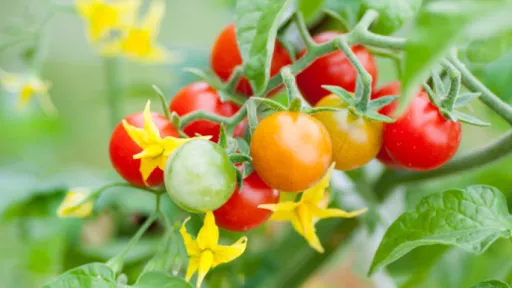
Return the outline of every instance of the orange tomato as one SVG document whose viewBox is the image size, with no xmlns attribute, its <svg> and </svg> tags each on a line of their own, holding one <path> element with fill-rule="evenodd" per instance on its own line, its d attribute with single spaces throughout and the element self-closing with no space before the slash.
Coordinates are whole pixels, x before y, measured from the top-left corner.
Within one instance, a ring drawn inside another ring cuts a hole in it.
<svg viewBox="0 0 512 288">
<path fill-rule="evenodd" d="M 254 169 L 269 186 L 282 191 L 291 192 L 300 192 L 312 186 L 323 176 L 331 163 L 332 149 L 330 138 L 326 128 L 318 120 L 311 116 L 296 112 L 277 112 L 261 121 L 254 132 L 250 145 L 250 152 Z"/>
</svg>

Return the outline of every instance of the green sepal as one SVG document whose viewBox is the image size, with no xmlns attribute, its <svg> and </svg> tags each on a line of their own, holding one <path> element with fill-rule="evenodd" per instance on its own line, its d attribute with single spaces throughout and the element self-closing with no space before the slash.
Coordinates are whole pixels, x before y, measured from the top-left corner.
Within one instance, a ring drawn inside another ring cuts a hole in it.
<svg viewBox="0 0 512 288">
<path fill-rule="evenodd" d="M 228 147 L 228 141 L 225 126 L 226 125 L 222 124 L 220 126 L 219 140 L 218 145 L 224 149 L 227 149 Z"/>
<path fill-rule="evenodd" d="M 236 175 L 237 187 L 238 191 L 241 191 L 243 182 L 243 178 L 244 179 L 242 174 L 239 169 L 235 169 L 236 171 Z"/>
<path fill-rule="evenodd" d="M 284 111 L 288 110 L 286 107 L 279 103 L 273 100 L 267 98 L 255 97 L 251 97 L 251 101 L 252 100 L 262 103 L 266 105 L 270 108 L 275 111 Z"/>
<path fill-rule="evenodd" d="M 368 110 L 363 116 L 367 118 L 381 122 L 387 123 L 391 123 L 395 122 L 395 119 L 392 118 L 381 114 L 376 111 L 372 110 Z"/>
<path fill-rule="evenodd" d="M 247 178 L 254 170 L 252 163 L 248 162 L 244 162 L 246 163 L 243 163 L 243 168 L 242 175 L 243 179 Z"/>
<path fill-rule="evenodd" d="M 176 129 L 180 129 L 181 127 L 181 119 L 178 114 L 174 111 L 171 114 L 171 119 L 170 119 L 172 124 Z"/>
<path fill-rule="evenodd" d="M 245 154 L 235 153 L 229 155 L 229 158 L 233 164 L 237 164 L 245 162 L 251 162 L 252 160 L 252 159 L 249 155 Z"/>
<path fill-rule="evenodd" d="M 229 137 L 228 136 L 227 142 L 227 146 L 226 150 L 228 154 L 236 153 L 236 152 L 239 148 L 239 146 L 237 140 L 233 138 Z"/>
<path fill-rule="evenodd" d="M 378 110 L 390 104 L 398 98 L 398 96 L 385 96 L 374 100 L 371 100 L 369 103 L 368 109 L 371 110 Z"/>
<path fill-rule="evenodd" d="M 302 109 L 302 100 L 299 98 L 293 98 L 289 105 L 288 110 L 292 112 L 300 112 Z"/>
<path fill-rule="evenodd" d="M 483 121 L 473 116 L 464 113 L 459 111 L 453 111 L 448 113 L 452 116 L 454 120 L 476 126 L 482 127 L 486 127 L 491 125 L 490 123 Z"/>
<path fill-rule="evenodd" d="M 481 93 L 479 92 L 468 92 L 459 94 L 456 99 L 454 107 L 457 108 L 464 107 L 471 103 L 474 100 L 481 96 Z"/>
<path fill-rule="evenodd" d="M 211 71 L 207 71 L 197 68 L 186 68 L 183 70 L 194 75 L 206 82 L 213 88 L 217 90 L 221 90 L 222 89 L 224 85 L 222 81 L 212 72 Z"/>
<path fill-rule="evenodd" d="M 342 88 L 337 86 L 323 85 L 322 88 L 328 91 L 337 96 L 349 105 L 354 106 L 356 105 L 356 101 L 350 92 L 349 92 Z"/>
<path fill-rule="evenodd" d="M 436 71 L 432 70 L 431 76 L 432 74 L 432 79 L 434 86 L 434 91 L 436 95 L 445 95 L 447 92 L 447 90 L 443 82 L 443 81 L 439 75 Z"/>
<path fill-rule="evenodd" d="M 423 87 L 430 101 L 433 105 L 437 107 L 441 107 L 441 100 L 437 95 L 432 89 L 429 85 L 425 84 L 424 83 Z"/>
<path fill-rule="evenodd" d="M 243 154 L 247 154 L 247 156 L 250 152 L 250 147 L 249 145 L 244 139 L 240 138 L 236 138 L 235 141 L 237 141 L 239 152 Z"/>
<path fill-rule="evenodd" d="M 306 114 L 313 114 L 323 112 L 337 112 L 343 110 L 339 108 L 329 107 L 316 107 L 314 108 L 304 108 L 302 112 Z"/>
</svg>

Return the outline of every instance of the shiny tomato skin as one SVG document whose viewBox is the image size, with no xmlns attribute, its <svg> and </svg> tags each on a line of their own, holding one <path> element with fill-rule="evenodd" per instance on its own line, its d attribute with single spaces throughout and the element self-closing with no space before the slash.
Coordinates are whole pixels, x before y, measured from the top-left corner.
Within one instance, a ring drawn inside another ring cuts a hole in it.
<svg viewBox="0 0 512 288">
<path fill-rule="evenodd" d="M 179 91 L 172 100 L 169 108 L 171 112 L 176 112 L 179 116 L 183 116 L 193 112 L 201 110 L 207 112 L 222 116 L 229 117 L 236 113 L 241 108 L 229 101 L 222 102 L 216 91 L 205 82 L 196 82 L 191 84 L 190 84 Z M 205 136 L 212 136 L 211 141 L 217 142 L 218 140 L 220 129 L 220 124 L 212 122 L 208 120 L 196 120 L 185 126 L 183 130 L 188 136 L 192 137 L 198 134 Z M 244 132 L 244 124 L 243 122 L 236 126 L 233 135 L 235 137 L 242 137 Z"/>
<path fill-rule="evenodd" d="M 382 87 L 373 93 L 371 97 L 373 99 L 377 99 L 381 97 L 387 96 L 391 96 L 395 95 L 396 96 L 400 95 L 400 81 L 393 81 Z M 377 158 L 379 161 L 387 166 L 394 168 L 398 168 L 401 166 L 397 163 L 389 156 L 384 147 L 384 145 L 382 145 L 377 155 Z M 391 116 L 396 106 L 396 102 L 394 102 L 380 109 L 379 112 L 384 115 Z"/>
<path fill-rule="evenodd" d="M 261 121 L 254 132 L 250 145 L 250 151 L 253 167 L 265 183 L 271 187 L 286 192 L 300 192 L 314 185 L 325 173 L 331 163 L 332 155 L 332 145 L 328 132 L 321 122 L 313 117 L 302 113 L 285 111 L 274 113 Z"/>
<path fill-rule="evenodd" d="M 313 106 L 324 97 L 331 93 L 320 86 L 325 85 L 332 85 L 339 86 L 351 92 L 355 92 L 357 73 L 344 53 L 340 51 L 336 51 L 321 57 L 316 60 L 309 66 L 302 71 L 297 77 L 297 84 L 305 99 Z M 361 45 L 352 46 L 352 50 L 364 67 L 372 77 L 374 86 L 377 81 L 378 72 L 374 57 Z M 319 34 L 313 37 L 314 41 L 318 44 L 328 42 L 340 34 L 338 32 L 328 31 Z M 305 49 L 299 55 L 299 57 L 305 54 Z"/>
<path fill-rule="evenodd" d="M 450 160 L 456 153 L 461 141 L 461 123 L 445 119 L 437 108 L 430 102 L 425 92 L 421 91 L 412 101 L 408 109 L 396 122 L 385 125 L 383 136 L 384 146 L 389 156 L 397 163 L 403 167 L 411 170 L 420 171 L 426 171 L 438 168 Z"/>
<path fill-rule="evenodd" d="M 236 37 L 235 26 L 233 23 L 223 29 L 213 45 L 211 57 L 211 66 L 214 72 L 224 81 L 228 80 L 234 69 L 238 66 L 242 64 L 242 57 L 239 50 Z M 280 72 L 282 67 L 286 66 L 292 63 L 292 61 L 285 48 L 276 41 L 271 66 L 270 74 L 273 76 Z M 237 91 L 242 94 L 252 96 L 252 89 L 249 82 L 246 78 L 242 78 L 237 86 Z"/>
<path fill-rule="evenodd" d="M 129 137 L 121 122 L 115 127 L 110 140 L 109 149 L 110 159 L 113 166 L 120 176 L 130 183 L 137 186 L 144 187 L 145 185 L 139 170 L 141 159 L 133 159 L 133 156 L 143 150 Z M 152 112 L 152 118 L 159 131 L 162 138 L 169 136 L 179 137 L 177 131 L 164 115 Z M 157 186 L 163 184 L 163 171 L 157 167 L 152 173 L 146 181 L 149 186 Z M 144 127 L 143 112 L 138 112 L 123 118 L 131 125 L 140 128 Z"/>
<path fill-rule="evenodd" d="M 328 107 L 339 108 L 340 110 L 336 112 L 323 112 L 317 113 L 313 116 L 320 120 L 329 132 L 331 139 L 333 150 L 333 156 L 332 160 L 335 164 L 335 169 L 347 171 L 359 168 L 371 161 L 377 154 L 382 145 L 382 132 L 383 126 L 381 122 L 354 115 L 349 111 L 346 104 L 337 96 L 332 94 L 325 97 L 317 103 L 316 107 Z"/>
<path fill-rule="evenodd" d="M 265 222 L 271 216 L 272 212 L 268 210 L 258 208 L 258 205 L 265 204 L 276 204 L 279 200 L 279 191 L 270 187 L 262 181 L 255 171 L 243 180 L 242 185 L 242 189 L 235 188 L 234 192 L 228 201 L 214 212 L 215 219 L 218 226 L 224 229 L 235 232 L 244 232 L 256 228 Z"/>
</svg>

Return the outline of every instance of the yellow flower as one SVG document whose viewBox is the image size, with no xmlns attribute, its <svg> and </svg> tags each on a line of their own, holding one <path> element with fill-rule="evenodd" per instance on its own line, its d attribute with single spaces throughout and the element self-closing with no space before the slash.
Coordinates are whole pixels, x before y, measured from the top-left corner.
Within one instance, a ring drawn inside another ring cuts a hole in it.
<svg viewBox="0 0 512 288">
<path fill-rule="evenodd" d="M 211 138 L 211 136 L 206 136 L 183 139 L 170 136 L 163 138 L 161 138 L 159 131 L 153 121 L 150 109 L 150 101 L 148 100 L 143 114 L 144 120 L 144 128 L 138 128 L 131 125 L 125 120 L 121 121 L 127 133 L 130 137 L 139 147 L 143 149 L 140 153 L 133 155 L 133 159 L 141 159 L 140 170 L 143 180 L 146 181 L 153 171 L 157 168 L 164 170 L 168 158 L 172 153 L 173 151 L 183 144 L 192 140 L 203 139 L 207 140 Z"/>
<path fill-rule="evenodd" d="M 83 201 L 87 198 L 90 193 L 89 189 L 83 188 L 74 188 L 68 191 L 64 199 L 57 210 L 57 215 L 61 218 L 84 218 L 90 215 L 93 208 L 93 201 L 88 201 L 82 204 Z"/>
<path fill-rule="evenodd" d="M 112 40 L 103 47 L 103 55 L 110 56 L 122 55 L 135 60 L 143 61 L 156 62 L 175 61 L 177 58 L 161 46 L 156 43 L 156 39 L 159 33 L 160 26 L 165 10 L 165 2 L 161 0 L 154 0 L 144 18 L 140 21 L 136 21 L 129 27 L 123 30 L 121 36 Z"/>
<path fill-rule="evenodd" d="M 189 258 L 189 263 L 186 275 L 186 280 L 189 281 L 194 273 L 198 270 L 198 276 L 196 284 L 196 287 L 200 287 L 203 280 L 209 270 L 220 264 L 229 262 L 235 259 L 245 252 L 247 242 L 247 238 L 243 237 L 230 246 L 218 245 L 219 235 L 219 230 L 215 223 L 215 219 L 212 212 L 207 212 L 205 216 L 203 226 L 198 234 L 197 239 L 193 239 L 191 235 L 187 232 L 185 225 L 190 218 L 187 218 L 182 225 L 180 232 L 183 238 Z"/>
<path fill-rule="evenodd" d="M 7 92 L 18 95 L 18 109 L 25 109 L 30 99 L 37 97 L 43 109 L 48 114 L 56 114 L 56 109 L 51 100 L 48 91 L 51 86 L 50 82 L 41 80 L 40 78 L 35 75 L 12 73 L 8 73 L 4 71 L 0 70 L 0 82 Z"/>
<path fill-rule="evenodd" d="M 299 202 L 294 202 L 288 201 L 275 204 L 262 204 L 257 207 L 269 210 L 274 212 L 270 219 L 274 221 L 290 221 L 297 232 L 307 240 L 310 246 L 322 254 L 324 250 L 316 234 L 315 225 L 319 219 L 323 219 L 336 217 L 341 218 L 351 218 L 364 213 L 367 209 L 363 209 L 351 212 L 347 212 L 336 208 L 327 208 L 328 197 L 325 192 L 329 185 L 334 165 L 333 163 L 324 177 L 314 186 L 304 191 L 302 197 Z"/>
<path fill-rule="evenodd" d="M 89 40 L 93 43 L 95 43 L 102 38 L 106 36 L 114 29 L 120 29 L 125 27 L 134 21 L 140 2 L 139 0 L 124 0 L 111 3 L 105 3 L 104 0 L 77 0 L 76 7 L 81 16 L 84 18 L 88 25 L 88 34 Z"/>
</svg>

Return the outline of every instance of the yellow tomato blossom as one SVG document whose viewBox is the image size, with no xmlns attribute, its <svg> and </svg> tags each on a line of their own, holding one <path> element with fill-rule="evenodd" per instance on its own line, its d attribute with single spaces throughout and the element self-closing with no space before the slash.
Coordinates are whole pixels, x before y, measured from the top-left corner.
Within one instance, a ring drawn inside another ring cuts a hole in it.
<svg viewBox="0 0 512 288">
<path fill-rule="evenodd" d="M 275 204 L 262 204 L 257 207 L 267 209 L 274 212 L 270 219 L 274 221 L 290 221 L 297 232 L 307 240 L 310 246 L 322 254 L 324 250 L 316 234 L 315 225 L 318 220 L 322 219 L 338 217 L 339 218 L 351 218 L 364 213 L 367 209 L 363 209 L 351 212 L 347 212 L 340 209 L 332 208 L 327 208 L 328 196 L 325 192 L 329 185 L 334 165 L 333 163 L 324 177 L 316 184 L 304 192 L 299 202 L 288 201 Z"/>
<path fill-rule="evenodd" d="M 187 231 L 185 226 L 190 217 L 185 220 L 181 227 L 180 232 L 183 238 L 189 258 L 189 263 L 186 275 L 186 280 L 189 281 L 194 273 L 198 272 L 196 287 L 200 287 L 204 278 L 210 269 L 214 268 L 220 264 L 229 262 L 235 259 L 245 252 L 247 242 L 247 238 L 243 237 L 230 246 L 218 245 L 219 235 L 219 230 L 216 225 L 214 216 L 212 212 L 207 212 L 204 219 L 204 223 L 198 234 L 197 239 L 193 239 L 192 237 Z"/>
<path fill-rule="evenodd" d="M 63 218 L 84 218 L 90 215 L 93 208 L 93 201 L 88 201 L 82 204 L 81 203 L 88 197 L 90 193 L 89 189 L 85 188 L 74 188 L 68 191 L 64 199 L 57 210 L 58 217 Z"/>
<path fill-rule="evenodd" d="M 24 109 L 33 97 L 37 97 L 43 109 L 49 114 L 56 114 L 56 109 L 52 102 L 48 92 L 51 86 L 50 82 L 41 80 L 40 78 L 35 75 L 14 73 L 10 73 L 0 70 L 0 82 L 7 92 L 15 94 L 18 96 L 18 109 Z"/>
<path fill-rule="evenodd" d="M 91 42 L 95 43 L 102 38 L 106 36 L 114 29 L 121 29 L 129 25 L 133 22 L 136 16 L 137 10 L 140 5 L 140 0 L 123 0 L 110 3 L 107 3 L 103 0 L 77 0 L 76 7 L 79 13 L 87 23 L 88 27 L 88 37 Z"/>
<path fill-rule="evenodd" d="M 121 121 L 127 133 L 130 137 L 139 147 L 143 149 L 140 153 L 133 155 L 133 159 L 140 159 L 141 162 L 139 170 L 144 181 L 148 179 L 152 172 L 157 168 L 164 170 L 167 160 L 173 151 L 183 144 L 191 140 L 204 139 L 208 140 L 212 136 L 205 136 L 182 139 L 170 136 L 163 138 L 161 138 L 159 131 L 153 121 L 150 109 L 150 101 L 148 100 L 143 114 L 144 122 L 144 128 L 138 128 L 131 125 L 125 120 Z"/>
<path fill-rule="evenodd" d="M 115 38 L 104 46 L 103 53 L 106 56 L 114 56 L 121 55 L 136 60 L 143 61 L 156 62 L 175 61 L 177 58 L 163 47 L 156 43 L 156 39 L 159 33 L 160 26 L 165 10 L 165 2 L 161 0 L 154 0 L 145 16 L 142 20 L 133 22 L 131 26 L 123 30 L 120 37 Z"/>
</svg>

